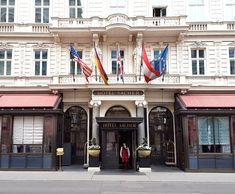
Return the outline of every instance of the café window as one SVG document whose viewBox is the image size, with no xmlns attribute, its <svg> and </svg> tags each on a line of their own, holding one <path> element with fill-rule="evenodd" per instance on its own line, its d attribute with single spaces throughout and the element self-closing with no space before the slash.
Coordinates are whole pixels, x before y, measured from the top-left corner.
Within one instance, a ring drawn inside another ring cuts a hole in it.
<svg viewBox="0 0 235 194">
<path fill-rule="evenodd" d="M 3 154 L 10 153 L 11 151 L 11 142 L 12 144 L 11 139 L 12 133 L 11 122 L 12 120 L 10 116 L 2 116 L 0 120 L 1 122 L 1 153 Z"/>
<path fill-rule="evenodd" d="M 196 118 L 195 116 L 188 116 L 187 121 L 186 119 L 187 123 L 186 123 L 188 130 L 188 136 L 189 152 L 191 154 L 196 154 L 197 152 L 197 144 L 198 140 L 197 135 Z"/>
<path fill-rule="evenodd" d="M 230 136 L 229 121 L 229 117 L 198 117 L 198 124 L 199 152 L 202 153 L 231 153 Z"/>
</svg>

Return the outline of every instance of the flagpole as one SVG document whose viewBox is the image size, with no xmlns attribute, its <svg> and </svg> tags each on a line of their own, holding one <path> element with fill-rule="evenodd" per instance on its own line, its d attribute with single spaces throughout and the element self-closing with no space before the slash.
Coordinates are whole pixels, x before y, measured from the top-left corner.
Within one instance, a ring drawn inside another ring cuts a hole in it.
<svg viewBox="0 0 235 194">
<path fill-rule="evenodd" d="M 144 42 L 142 41 L 141 55 L 141 59 L 140 70 L 139 77 L 139 81 L 141 81 L 141 76 L 142 64 L 143 66 L 142 61 L 142 52 L 143 48 L 144 44 L 143 46 Z M 138 55 L 138 49 L 137 51 L 137 57 Z M 137 58 L 138 60 L 138 57 Z"/>
<path fill-rule="evenodd" d="M 120 74 L 119 70 L 119 66 L 120 64 L 118 62 L 119 54 L 120 50 L 119 52 L 119 46 L 118 42 L 116 43 L 117 47 L 117 57 L 116 66 L 117 64 L 116 68 L 117 74 L 116 72 L 117 77 L 117 81 L 119 81 L 119 72 Z"/>
<path fill-rule="evenodd" d="M 95 67 L 95 79 L 97 82 L 98 78 L 96 65 Z M 93 41 L 93 45 L 94 49 L 93 47 L 94 51 L 93 49 L 93 54 L 94 56 L 95 48 L 95 41 Z M 93 59 L 93 56 L 92 57 Z M 94 65 L 94 64 L 93 63 L 93 65 Z"/>
</svg>

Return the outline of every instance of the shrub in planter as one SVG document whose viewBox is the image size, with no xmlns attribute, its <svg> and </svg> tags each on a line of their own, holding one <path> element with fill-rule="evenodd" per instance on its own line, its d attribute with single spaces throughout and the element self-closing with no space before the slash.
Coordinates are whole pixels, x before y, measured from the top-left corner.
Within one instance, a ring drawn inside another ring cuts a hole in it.
<svg viewBox="0 0 235 194">
<path fill-rule="evenodd" d="M 137 149 L 138 152 L 138 156 L 141 158 L 148 157 L 151 153 L 151 147 L 148 146 L 147 142 L 147 138 L 143 138 L 143 142 Z"/>
<path fill-rule="evenodd" d="M 98 157 L 100 153 L 100 147 L 101 146 L 97 145 L 96 140 L 96 138 L 92 138 L 91 143 L 92 144 L 88 146 L 88 151 L 89 155 L 94 157 Z"/>
</svg>

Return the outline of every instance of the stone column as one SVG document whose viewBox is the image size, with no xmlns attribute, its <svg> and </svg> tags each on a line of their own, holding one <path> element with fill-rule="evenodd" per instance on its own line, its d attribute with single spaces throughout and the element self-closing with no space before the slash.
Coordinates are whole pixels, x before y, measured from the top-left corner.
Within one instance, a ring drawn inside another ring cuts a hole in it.
<svg viewBox="0 0 235 194">
<path fill-rule="evenodd" d="M 99 146 L 99 130 L 98 125 L 96 121 L 96 117 L 99 117 L 100 115 L 100 109 L 101 101 L 91 101 L 90 104 L 91 105 L 93 109 L 92 110 L 92 118 L 93 116 L 92 121 L 92 138 L 96 138 L 96 141 Z"/>
<path fill-rule="evenodd" d="M 138 145 L 139 145 L 143 143 L 143 138 L 147 136 L 145 136 L 145 131 L 144 116 L 144 108 L 147 103 L 145 102 L 147 101 L 136 101 L 135 103 L 137 107 L 137 117 L 141 117 L 143 118 L 143 122 L 138 125 L 138 143 L 137 141 Z"/>
</svg>

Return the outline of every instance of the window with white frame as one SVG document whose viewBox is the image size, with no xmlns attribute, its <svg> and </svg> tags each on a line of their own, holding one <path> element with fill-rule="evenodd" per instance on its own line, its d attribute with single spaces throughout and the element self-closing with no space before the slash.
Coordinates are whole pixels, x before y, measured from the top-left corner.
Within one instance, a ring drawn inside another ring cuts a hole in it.
<svg viewBox="0 0 235 194">
<path fill-rule="evenodd" d="M 82 74 L 81 68 L 79 63 L 78 62 L 73 60 L 74 58 L 70 53 L 70 74 L 74 74 L 78 75 Z M 78 54 L 80 58 L 81 60 L 82 58 L 83 53 L 82 50 L 78 50 Z"/>
<path fill-rule="evenodd" d="M 13 139 L 12 152 L 15 153 L 23 153 L 27 152 L 36 153 L 41 153 L 42 151 L 43 137 L 43 126 L 44 120 L 42 116 L 16 116 L 14 117 L 13 128 Z"/>
<path fill-rule="evenodd" d="M 48 0 L 35 0 L 35 22 L 38 23 L 49 23 L 49 13 L 50 1 Z"/>
<path fill-rule="evenodd" d="M 235 10 L 234 12 L 235 8 L 235 1 L 233 0 L 223 0 L 225 1 L 224 12 L 224 19 L 225 21 L 229 21 L 233 20 L 234 22 L 235 18 Z"/>
<path fill-rule="evenodd" d="M 119 70 L 120 72 L 120 67 L 118 63 L 117 64 L 118 56 L 118 50 L 111 50 L 111 58 L 112 70 L 112 74 L 116 74 L 120 73 Z M 124 50 L 120 50 L 120 54 L 123 66 L 124 66 Z"/>
<path fill-rule="evenodd" d="M 35 61 L 35 75 L 47 75 L 47 71 L 48 55 L 48 51 L 46 50 L 36 50 L 34 51 Z"/>
<path fill-rule="evenodd" d="M 205 20 L 206 16 L 205 18 L 205 4 L 204 0 L 189 0 L 188 7 L 188 15 L 187 19 L 190 21 L 201 21 Z"/>
<path fill-rule="evenodd" d="M 157 8 L 153 8 L 153 17 L 165 17 L 166 15 L 166 7 L 155 7 Z"/>
<path fill-rule="evenodd" d="M 82 18 L 83 10 L 83 4 L 82 0 L 69 0 L 69 17 L 72 18 Z"/>
<path fill-rule="evenodd" d="M 205 49 L 191 49 L 191 57 L 192 71 L 192 75 L 204 75 L 205 73 Z"/>
<path fill-rule="evenodd" d="M 120 13 L 127 14 L 127 1 L 125 0 L 110 0 L 110 14 L 116 13 Z"/>
<path fill-rule="evenodd" d="M 15 0 L 1 0 L 0 3 L 0 16 L 1 14 L 0 22 L 14 22 L 14 16 L 15 4 Z"/>
<path fill-rule="evenodd" d="M 11 75 L 12 63 L 12 50 L 0 50 L 0 75 Z"/>
<path fill-rule="evenodd" d="M 233 74 L 234 76 L 235 72 L 235 48 L 229 48 L 229 60 L 230 70 L 230 74 Z"/>
</svg>

